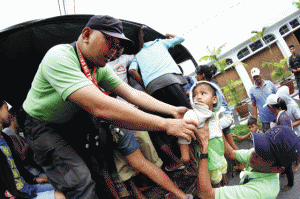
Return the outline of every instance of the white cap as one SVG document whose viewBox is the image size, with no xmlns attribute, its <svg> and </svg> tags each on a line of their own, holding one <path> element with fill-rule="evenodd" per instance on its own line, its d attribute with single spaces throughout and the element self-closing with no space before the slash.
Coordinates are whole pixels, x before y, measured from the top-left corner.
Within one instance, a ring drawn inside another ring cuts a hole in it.
<svg viewBox="0 0 300 199">
<path fill-rule="evenodd" d="M 267 97 L 266 104 L 262 107 L 266 107 L 268 105 L 273 105 L 278 104 L 279 100 L 279 98 L 277 94 L 271 94 Z"/>
<path fill-rule="evenodd" d="M 257 68 L 252 68 L 251 73 L 252 77 L 259 75 L 260 75 L 260 70 Z"/>
</svg>

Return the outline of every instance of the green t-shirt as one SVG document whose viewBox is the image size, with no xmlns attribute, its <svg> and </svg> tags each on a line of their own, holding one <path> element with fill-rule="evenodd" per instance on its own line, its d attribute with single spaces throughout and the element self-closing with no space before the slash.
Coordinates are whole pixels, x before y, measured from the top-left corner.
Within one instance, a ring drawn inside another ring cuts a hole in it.
<svg viewBox="0 0 300 199">
<path fill-rule="evenodd" d="M 53 47 L 47 52 L 43 59 L 33 80 L 31 88 L 23 105 L 24 110 L 31 116 L 39 120 L 47 121 L 48 122 L 63 123 L 72 118 L 73 114 L 80 109 L 77 105 L 67 100 L 70 94 L 85 86 L 93 84 L 85 75 L 81 70 L 81 66 L 73 47 L 68 44 L 62 44 Z M 110 91 L 117 87 L 122 82 L 108 66 L 103 68 L 98 68 L 96 75 L 97 82 L 99 83 L 100 87 L 107 91 Z"/>
<path fill-rule="evenodd" d="M 234 198 L 243 199 L 267 199 L 276 198 L 278 194 L 280 189 L 279 178 L 279 173 L 269 173 L 251 172 L 252 168 L 249 165 L 249 161 L 251 153 L 254 149 L 253 148 L 248 150 L 238 150 L 236 153 L 236 157 L 238 161 L 244 164 L 247 164 L 246 169 L 244 172 L 244 176 L 241 180 L 240 185 L 230 186 L 221 187 L 216 189 L 215 194 L 215 199 L 230 199 Z M 243 183 L 246 176 L 248 176 L 249 182 L 244 184 Z"/>
<path fill-rule="evenodd" d="M 220 168 L 226 161 L 225 157 L 224 156 L 224 150 L 225 152 L 223 139 L 222 137 L 218 137 L 209 140 L 208 155 L 208 170 L 214 170 Z"/>
</svg>

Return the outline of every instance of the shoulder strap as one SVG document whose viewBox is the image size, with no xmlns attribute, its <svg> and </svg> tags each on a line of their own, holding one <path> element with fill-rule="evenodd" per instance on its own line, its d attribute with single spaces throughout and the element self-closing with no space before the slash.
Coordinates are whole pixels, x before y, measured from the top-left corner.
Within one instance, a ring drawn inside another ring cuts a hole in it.
<svg viewBox="0 0 300 199">
<path fill-rule="evenodd" d="M 72 42 L 74 43 L 70 43 L 70 44 L 74 49 L 77 54 L 76 41 Z"/>
<path fill-rule="evenodd" d="M 74 41 L 74 42 L 70 44 L 73 48 L 79 61 L 80 64 L 80 59 L 79 58 L 77 49 L 76 45 L 76 41 Z M 83 71 L 82 66 L 81 68 L 82 73 Z"/>
<path fill-rule="evenodd" d="M 75 41 L 69 45 L 73 46 L 71 47 L 73 47 L 79 61 L 78 53 L 76 45 L 76 41 Z"/>
</svg>

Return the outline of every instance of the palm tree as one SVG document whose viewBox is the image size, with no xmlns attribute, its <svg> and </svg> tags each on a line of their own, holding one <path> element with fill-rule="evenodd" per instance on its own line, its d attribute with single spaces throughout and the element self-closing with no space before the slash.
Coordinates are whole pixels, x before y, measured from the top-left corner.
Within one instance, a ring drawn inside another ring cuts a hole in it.
<svg viewBox="0 0 300 199">
<path fill-rule="evenodd" d="M 226 62 L 226 60 L 219 61 L 218 57 L 221 55 L 222 48 L 225 47 L 226 43 L 216 49 L 214 46 L 213 50 L 210 50 L 209 46 L 206 47 L 208 51 L 211 54 L 201 57 L 199 61 L 200 62 L 204 60 L 207 61 L 216 61 L 215 65 L 220 72 L 225 74 L 228 80 L 227 74 L 225 72 L 225 68 L 227 67 Z"/>
<path fill-rule="evenodd" d="M 243 90 L 242 81 L 241 79 L 234 81 L 229 78 L 225 70 L 226 66 L 227 68 L 226 61 L 227 60 L 223 60 L 219 61 L 219 57 L 221 54 L 222 48 L 225 47 L 226 43 L 217 48 L 217 50 L 214 46 L 213 50 L 210 50 L 210 48 L 208 46 L 206 47 L 208 51 L 211 54 L 201 57 L 199 61 L 200 62 L 204 60 L 207 61 L 216 61 L 215 66 L 217 67 L 218 71 L 224 74 L 226 78 L 227 82 L 227 86 L 222 87 L 223 91 L 224 89 L 224 94 L 226 95 L 226 99 L 228 99 L 230 105 L 233 104 L 236 106 L 238 106 L 242 104 L 240 98 L 242 90 Z"/>
<path fill-rule="evenodd" d="M 269 27 L 263 27 L 261 31 L 251 31 L 252 34 L 256 34 L 250 39 L 253 43 L 254 42 L 259 39 L 261 38 L 263 39 L 265 32 L 265 30 Z M 276 63 L 277 61 L 277 60 L 273 52 L 272 51 L 271 47 L 272 46 L 268 45 L 269 50 L 272 56 L 274 57 L 275 61 Z"/>
<path fill-rule="evenodd" d="M 300 1 L 296 2 L 297 1 L 293 1 L 293 5 L 295 5 L 299 10 L 300 8 Z"/>
<path fill-rule="evenodd" d="M 209 46 L 206 47 L 210 54 L 211 55 L 204 56 L 200 58 L 199 62 L 204 61 L 202 60 L 209 61 L 215 61 L 219 62 L 218 58 L 221 54 L 222 48 L 225 47 L 226 43 L 222 45 L 218 48 L 216 50 L 214 46 L 214 49 L 211 51 L 209 48 Z"/>
<path fill-rule="evenodd" d="M 261 31 L 251 31 L 252 34 L 257 34 L 250 39 L 253 43 L 254 42 L 258 39 L 261 38 L 263 38 L 265 31 L 268 27 L 263 27 Z"/>
</svg>

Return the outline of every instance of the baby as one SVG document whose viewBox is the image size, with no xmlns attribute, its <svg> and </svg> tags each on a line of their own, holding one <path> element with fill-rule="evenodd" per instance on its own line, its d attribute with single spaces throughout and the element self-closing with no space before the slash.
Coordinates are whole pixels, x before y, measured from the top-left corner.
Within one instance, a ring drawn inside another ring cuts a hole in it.
<svg viewBox="0 0 300 199">
<path fill-rule="evenodd" d="M 206 120 L 209 120 L 209 135 L 208 164 L 208 168 L 212 184 L 216 187 L 220 186 L 220 182 L 225 175 L 227 171 L 227 162 L 224 156 L 224 144 L 222 136 L 222 131 L 217 114 L 217 112 L 221 106 L 222 100 L 221 96 L 221 92 L 213 83 L 206 81 L 199 81 L 193 85 L 190 91 L 190 98 L 191 104 L 193 109 L 186 112 L 184 116 L 185 119 L 192 119 L 196 121 L 198 125 L 198 129 L 203 127 Z M 190 160 L 189 149 L 189 144 L 191 143 L 184 139 L 179 138 L 178 142 L 180 146 L 182 161 L 187 162 Z M 197 153 L 199 150 L 196 145 L 194 151 Z"/>
</svg>

